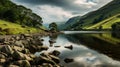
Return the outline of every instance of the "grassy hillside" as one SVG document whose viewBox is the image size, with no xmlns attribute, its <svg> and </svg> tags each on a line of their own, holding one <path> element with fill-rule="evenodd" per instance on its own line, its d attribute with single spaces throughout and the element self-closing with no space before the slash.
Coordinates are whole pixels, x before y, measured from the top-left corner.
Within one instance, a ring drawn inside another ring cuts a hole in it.
<svg viewBox="0 0 120 67">
<path fill-rule="evenodd" d="M 26 33 L 32 32 L 31 33 L 35 32 L 33 33 L 38 32 L 44 32 L 44 31 L 36 28 L 30 27 L 25 26 L 25 27 L 21 25 L 10 22 L 5 21 L 1 20 L 0 21 L 0 34 L 13 34 Z"/>
<path fill-rule="evenodd" d="M 0 34 L 12 34 L 27 33 L 31 33 L 29 32 L 33 33 L 44 32 L 43 30 L 44 30 L 42 25 L 42 21 L 43 22 L 41 17 L 36 14 L 32 12 L 32 10 L 25 7 L 21 5 L 17 5 L 14 3 L 10 1 L 12 0 L 1 0 L 0 3 Z"/>
<path fill-rule="evenodd" d="M 86 29 L 99 29 L 102 25 L 102 29 L 111 29 L 111 27 L 114 23 L 119 22 L 120 22 L 120 14 L 118 14 L 116 15 L 111 17 L 100 22 L 94 25 L 87 27 L 83 27 Z"/>
<path fill-rule="evenodd" d="M 81 28 L 85 28 L 89 29 L 89 27 L 92 28 L 95 27 L 93 25 L 95 25 L 100 22 L 100 24 L 103 20 L 108 19 L 111 17 L 115 16 L 116 15 L 120 14 L 120 0 L 114 0 L 112 1 L 106 5 L 97 10 L 84 15 L 79 19 L 79 22 L 75 22 L 72 26 L 68 26 L 72 28 L 66 30 L 68 30 L 74 29 L 75 30 L 81 30 Z M 103 26 L 106 27 L 108 27 L 111 28 L 109 27 L 111 24 L 107 26 Z M 114 20 L 112 22 L 116 19 L 114 17 Z M 93 26 L 93 27 L 91 27 L 89 26 Z"/>
</svg>

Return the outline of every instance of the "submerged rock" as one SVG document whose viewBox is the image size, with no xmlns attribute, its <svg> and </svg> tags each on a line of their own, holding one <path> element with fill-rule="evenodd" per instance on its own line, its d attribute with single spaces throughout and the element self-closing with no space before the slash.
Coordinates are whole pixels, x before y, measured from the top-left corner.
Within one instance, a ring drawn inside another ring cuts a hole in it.
<svg viewBox="0 0 120 67">
<path fill-rule="evenodd" d="M 73 59 L 68 58 L 64 59 L 65 63 L 70 63 L 74 61 L 74 59 Z"/>
<path fill-rule="evenodd" d="M 56 50 L 55 49 L 52 53 L 52 55 L 57 56 L 61 55 L 60 54 L 60 52 Z"/>
<path fill-rule="evenodd" d="M 53 40 L 49 40 L 50 45 L 51 44 L 55 43 L 57 42 Z"/>
<path fill-rule="evenodd" d="M 71 50 L 73 49 L 73 46 L 71 45 L 69 46 L 65 46 L 65 48 L 67 48 Z"/>
<path fill-rule="evenodd" d="M 50 48 L 46 46 L 41 46 L 41 50 L 48 50 Z"/>
<path fill-rule="evenodd" d="M 60 46 L 53 46 L 57 48 L 60 47 L 62 46 Z"/>
</svg>

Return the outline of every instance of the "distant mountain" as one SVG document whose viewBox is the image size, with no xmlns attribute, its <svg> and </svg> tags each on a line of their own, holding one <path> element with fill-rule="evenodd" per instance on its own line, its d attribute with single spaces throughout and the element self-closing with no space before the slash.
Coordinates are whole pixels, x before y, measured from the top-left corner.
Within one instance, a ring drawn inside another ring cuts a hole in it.
<svg viewBox="0 0 120 67">
<path fill-rule="evenodd" d="M 116 16 L 120 14 L 120 0 L 114 0 L 112 1 L 106 5 L 95 11 L 89 13 L 85 15 L 83 15 L 78 21 L 80 22 L 74 21 L 75 22 L 71 25 L 69 25 L 64 29 L 69 30 L 74 30 L 89 29 L 95 29 L 94 25 L 95 27 L 96 23 L 98 28 L 99 27 L 102 25 L 98 25 L 99 24 L 102 22 L 102 23 L 106 20 L 111 19 L 109 18 L 114 18 L 115 19 L 114 15 L 115 16 Z M 106 23 L 110 24 L 104 28 L 107 28 L 105 29 L 109 28 L 109 30 L 112 24 L 113 23 L 117 22 L 113 20 L 113 21 L 108 23 L 108 21 L 104 22 Z M 70 22 L 65 22 L 68 23 Z"/>
<path fill-rule="evenodd" d="M 9 0 L 1 0 L 0 3 L 0 19 L 3 20 L 9 21 L 15 23 L 26 26 L 35 27 L 36 27 L 36 28 L 41 26 L 42 24 L 42 18 L 36 14 L 32 12 L 33 11 L 23 6 L 14 4 L 14 3 Z"/>
<path fill-rule="evenodd" d="M 64 27 L 68 29 L 70 29 L 74 23 L 79 22 L 79 19 L 82 17 L 80 16 L 75 16 L 77 17 L 73 17 L 68 20 L 65 24 Z"/>
</svg>

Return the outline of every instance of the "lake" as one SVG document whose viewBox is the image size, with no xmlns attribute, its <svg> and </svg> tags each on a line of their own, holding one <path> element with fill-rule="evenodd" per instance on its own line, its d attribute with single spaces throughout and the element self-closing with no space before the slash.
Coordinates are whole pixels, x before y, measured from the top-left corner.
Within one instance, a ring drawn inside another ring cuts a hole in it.
<svg viewBox="0 0 120 67">
<path fill-rule="evenodd" d="M 59 63 L 68 67 L 120 67 L 120 38 L 118 33 L 114 33 L 103 31 L 64 31 L 65 34 L 56 35 L 52 36 L 43 37 L 43 38 L 45 41 L 43 42 L 45 45 L 50 47 L 48 51 L 46 52 L 52 52 L 50 51 L 57 50 L 61 52 L 61 53 L 59 57 L 61 58 L 61 63 Z M 65 58 L 69 58 L 74 59 L 74 61 L 70 63 L 65 63 L 64 60 Z M 69 49 L 65 48 L 65 46 L 69 46 L 72 45 L 73 47 L 73 49 Z M 56 43 L 50 44 L 49 41 L 50 40 L 56 41 Z M 40 52 L 36 52 L 36 55 L 40 54 L 38 53 Z M 45 52 L 44 50 L 43 52 Z"/>
</svg>

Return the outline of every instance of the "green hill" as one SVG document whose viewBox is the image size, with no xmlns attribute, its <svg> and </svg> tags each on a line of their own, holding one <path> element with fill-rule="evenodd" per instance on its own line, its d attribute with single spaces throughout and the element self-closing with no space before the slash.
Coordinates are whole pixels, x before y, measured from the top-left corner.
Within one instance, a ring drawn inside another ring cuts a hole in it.
<svg viewBox="0 0 120 67">
<path fill-rule="evenodd" d="M 42 22 L 43 22 L 41 17 L 36 14 L 32 12 L 33 11 L 23 6 L 14 4 L 14 3 L 9 0 L 1 0 L 0 3 L 0 34 L 14 34 L 25 33 L 29 33 L 29 32 L 33 33 L 40 32 L 45 32 L 42 30 L 46 29 L 42 26 Z"/>
<path fill-rule="evenodd" d="M 22 25 L 33 27 L 36 27 L 37 28 L 41 26 L 42 24 L 42 18 L 36 14 L 32 12 L 33 11 L 23 6 L 14 4 L 14 3 L 9 0 L 1 0 L 0 3 L 0 19 L 12 22 L 12 23 L 16 23 Z"/>
<path fill-rule="evenodd" d="M 85 29 L 99 29 L 102 25 L 102 29 L 111 29 L 111 27 L 114 23 L 119 22 L 120 22 L 120 14 L 113 16 L 98 23 L 89 27 L 85 27 Z"/>
<path fill-rule="evenodd" d="M 72 27 L 69 29 L 65 28 L 68 30 L 81 30 L 81 28 L 86 29 L 86 28 L 89 29 L 93 28 L 96 24 L 99 26 L 98 23 L 101 24 L 101 22 L 104 23 L 102 21 L 107 19 L 108 20 L 116 15 L 118 15 L 120 12 L 120 0 L 114 0 L 112 1 L 106 5 L 95 11 L 94 11 L 82 16 L 79 20 L 79 22 L 76 22 L 72 25 L 68 27 Z M 106 27 L 111 28 L 108 26 L 111 26 L 111 23 L 109 23 L 109 25 L 103 27 Z M 115 17 L 114 20 L 111 21 L 114 21 L 115 20 Z M 116 20 L 117 19 L 119 18 L 116 18 Z M 112 24 L 113 23 L 115 22 L 112 22 Z"/>
</svg>

